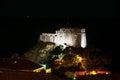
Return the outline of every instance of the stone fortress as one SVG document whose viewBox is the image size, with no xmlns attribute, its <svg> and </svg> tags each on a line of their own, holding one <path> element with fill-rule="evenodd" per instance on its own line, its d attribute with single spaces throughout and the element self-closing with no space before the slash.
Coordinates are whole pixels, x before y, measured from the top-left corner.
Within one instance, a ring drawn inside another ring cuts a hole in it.
<svg viewBox="0 0 120 80">
<path fill-rule="evenodd" d="M 82 29 L 78 28 L 60 28 L 60 29 L 55 32 L 57 33 L 42 33 L 40 36 L 40 41 L 47 42 L 52 42 L 56 44 L 57 45 L 63 45 L 64 47 L 71 46 L 76 47 L 80 47 L 85 48 L 87 46 L 86 35 L 85 30 L 83 27 Z"/>
</svg>

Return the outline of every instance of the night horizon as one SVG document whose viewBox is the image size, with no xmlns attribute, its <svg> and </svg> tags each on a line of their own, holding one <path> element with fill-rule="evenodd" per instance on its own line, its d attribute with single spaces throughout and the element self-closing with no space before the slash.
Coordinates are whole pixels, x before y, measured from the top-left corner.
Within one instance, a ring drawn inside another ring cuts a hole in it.
<svg viewBox="0 0 120 80">
<path fill-rule="evenodd" d="M 80 18 L 46 18 L 36 18 L 28 17 L 30 18 L 24 17 L 26 18 L 9 18 L 5 19 L 4 17 L 4 23 L 1 22 L 2 24 L 7 23 L 3 26 L 5 27 L 1 27 L 1 52 L 0 57 L 10 57 L 13 53 L 17 53 L 20 55 L 24 54 L 25 52 L 31 48 L 36 44 L 37 44 L 38 39 L 39 35 L 45 32 L 48 33 L 54 33 L 56 29 L 57 30 L 62 27 L 76 27 L 80 28 L 82 27 L 86 28 L 86 33 L 88 44 L 88 45 L 90 44 L 94 45 L 99 48 L 104 52 L 105 52 L 111 56 L 112 60 L 112 62 L 116 62 L 118 55 L 114 55 L 114 52 L 116 52 L 118 48 L 112 47 L 117 45 L 113 43 L 117 40 L 112 38 L 111 39 L 111 34 L 112 36 L 115 35 L 117 32 L 117 30 L 115 31 L 113 31 L 113 28 L 115 28 L 117 29 L 117 27 L 111 27 L 114 26 L 119 26 L 118 19 L 114 18 L 95 18 L 97 19 L 89 18 L 88 19 L 84 18 L 80 19 Z M 112 63 L 112 65 L 117 65 L 116 63 Z M 113 66 L 111 67 L 116 67 L 114 66 Z M 116 69 L 114 70 L 119 70 L 117 69 Z M 111 43 L 111 47 L 110 45 Z M 6 37 L 7 36 L 9 37 Z"/>
<path fill-rule="evenodd" d="M 104 45 L 103 47 L 108 48 L 106 47 L 110 48 L 110 46 L 106 45 L 110 43 L 108 42 L 112 42 L 111 45 L 115 46 L 112 40 L 114 41 L 114 39 L 112 39 L 110 34 L 117 35 L 117 26 L 119 26 L 118 20 L 113 18 L 109 18 L 107 19 L 103 18 L 93 19 L 94 18 L 83 19 L 77 18 L 79 19 L 73 18 L 57 18 L 53 19 L 45 18 L 44 20 L 40 18 L 35 18 L 29 17 L 31 18 L 7 18 L 1 19 L 1 30 L 0 28 L 1 36 L 4 38 L 0 40 L 4 41 L 4 39 L 7 43 L 7 37 L 5 36 L 10 35 L 8 36 L 12 38 L 8 38 L 15 43 L 13 43 L 13 44 L 17 43 L 15 42 L 21 40 L 24 42 L 27 41 L 32 43 L 32 45 L 36 43 L 38 38 L 40 34 L 45 33 L 54 33 L 56 29 L 57 30 L 62 27 L 71 27 L 86 28 L 87 38 L 88 36 L 88 42 L 90 39 L 90 43 L 89 44 L 93 43 L 92 42 L 100 47 L 102 47 L 102 45 Z M 23 45 L 27 45 L 29 44 L 25 44 Z M 116 31 L 114 30 L 115 28 L 116 30 Z"/>
<path fill-rule="evenodd" d="M 34 1 L 30 0 L 20 1 L 10 1 L 6 0 L 8 1 L 4 1 L 1 3 L 0 12 L 0 58 L 1 60 L 5 58 L 12 58 L 12 57 L 15 53 L 18 54 L 21 59 L 25 54 L 28 55 L 27 52 L 30 53 L 29 51 L 33 49 L 35 46 L 37 51 L 38 46 L 37 48 L 36 45 L 40 44 L 38 39 L 42 33 L 55 33 L 56 30 L 60 30 L 60 28 L 80 28 L 78 29 L 85 28 L 86 30 L 87 47 L 83 50 L 79 47 L 78 51 L 81 50 L 80 55 L 82 55 L 82 53 L 85 53 L 84 50 L 88 50 L 88 53 L 92 53 L 92 52 L 89 52 L 90 48 L 93 48 L 93 52 L 94 53 L 97 53 L 97 49 L 98 51 L 98 55 L 107 54 L 110 58 L 112 63 L 108 65 L 104 65 L 104 67 L 110 67 L 107 69 L 110 69 L 111 73 L 110 77 L 117 74 L 118 72 L 118 78 L 119 76 L 120 71 L 119 60 L 119 36 L 120 30 L 119 32 L 120 20 L 120 15 L 118 11 L 117 5 L 117 1 L 115 0 L 110 0 L 104 1 L 106 0 L 97 1 L 93 0 L 91 1 L 87 0 L 81 1 L 46 1 L 48 0 L 42 1 Z M 39 58 L 40 54 L 46 52 L 39 52 L 39 51 L 43 49 L 39 49 L 38 53 L 36 51 L 35 55 L 35 56 L 39 54 Z M 76 53 L 74 55 L 77 53 L 77 48 L 76 48 L 72 50 L 76 50 Z M 1 66 L 0 68 L 0 78 L 1 76 Z M 42 63 L 41 57 L 38 61 L 41 60 Z M 103 58 L 99 58 L 102 60 L 97 60 L 99 61 L 103 60 L 101 59 Z M 65 67 L 64 70 L 68 70 Z M 33 50 L 33 54 L 34 52 L 35 50 Z M 63 68 L 62 66 L 60 70 Z M 23 71 L 23 75 L 25 75 L 24 73 Z M 35 58 L 36 61 L 38 60 Z M 101 65 L 98 66 L 101 67 Z M 54 53 L 54 48 L 53 51 Z M 64 54 L 64 49 L 63 52 Z"/>
</svg>

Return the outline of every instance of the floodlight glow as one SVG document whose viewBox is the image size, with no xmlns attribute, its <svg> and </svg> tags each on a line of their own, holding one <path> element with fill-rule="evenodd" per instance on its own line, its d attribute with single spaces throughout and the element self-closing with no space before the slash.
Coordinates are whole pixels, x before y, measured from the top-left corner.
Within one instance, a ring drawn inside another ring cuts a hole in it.
<svg viewBox="0 0 120 80">
<path fill-rule="evenodd" d="M 82 29 L 81 32 L 81 47 L 84 48 L 87 46 L 86 36 L 85 31 L 85 29 Z"/>
<path fill-rule="evenodd" d="M 46 64 L 40 64 L 45 68 L 46 68 Z"/>
<path fill-rule="evenodd" d="M 47 73 L 51 73 L 51 68 L 49 68 L 44 71 Z"/>
<path fill-rule="evenodd" d="M 78 47 L 82 46 L 80 47 L 85 48 L 87 44 L 86 41 L 86 36 L 85 29 L 81 29 L 67 28 L 63 28 L 59 30 L 57 30 L 55 34 L 53 33 L 44 33 L 41 35 L 40 36 L 40 40 L 46 42 L 54 42 L 57 46 L 62 45 L 63 45 L 64 49 L 65 48 L 69 46 Z"/>
<path fill-rule="evenodd" d="M 90 72 L 90 74 L 95 75 L 97 74 L 97 72 L 93 70 L 93 71 Z"/>
</svg>

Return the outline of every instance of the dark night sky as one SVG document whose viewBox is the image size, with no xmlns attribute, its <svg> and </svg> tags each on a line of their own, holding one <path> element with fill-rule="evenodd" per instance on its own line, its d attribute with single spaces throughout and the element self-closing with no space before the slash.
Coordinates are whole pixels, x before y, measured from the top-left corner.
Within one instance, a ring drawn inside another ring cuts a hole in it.
<svg viewBox="0 0 120 80">
<path fill-rule="evenodd" d="M 37 39 L 39 35 L 43 32 L 54 32 L 55 30 L 60 28 L 60 27 L 69 23 L 69 26 L 77 27 L 84 26 L 87 30 L 87 35 L 89 43 L 94 44 L 101 48 L 110 54 L 115 61 L 119 58 L 118 55 L 119 55 L 117 51 L 119 50 L 117 46 L 118 44 L 119 32 L 120 20 L 120 16 L 118 12 L 117 4 L 116 0 L 81 0 L 77 1 L 69 0 L 52 1 L 42 0 L 37 1 L 35 0 L 27 0 L 21 1 L 13 0 L 15 1 L 8 0 L 4 0 L 0 2 L 0 57 L 7 57 L 16 52 L 21 54 L 31 47 L 35 44 L 37 43 Z"/>
<path fill-rule="evenodd" d="M 91 17 L 95 16 L 94 17 L 98 16 L 101 17 L 109 17 L 118 15 L 120 13 L 117 13 L 117 1 L 115 0 L 56 0 L 58 1 L 54 0 L 33 0 L 35 1 L 31 0 L 19 0 L 21 1 L 13 0 L 2 0 L 0 3 L 0 14 L 1 14 L 0 16 L 32 16 L 49 17 L 56 17 L 60 16 L 58 17 L 69 16 L 74 16 L 79 17 L 77 16 L 87 17 L 91 16 Z"/>
</svg>

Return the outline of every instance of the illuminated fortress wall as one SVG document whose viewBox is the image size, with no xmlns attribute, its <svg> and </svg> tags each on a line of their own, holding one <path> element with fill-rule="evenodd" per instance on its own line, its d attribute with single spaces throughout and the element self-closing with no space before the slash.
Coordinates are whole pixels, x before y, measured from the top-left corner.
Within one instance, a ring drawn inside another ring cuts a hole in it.
<svg viewBox="0 0 120 80">
<path fill-rule="evenodd" d="M 53 33 L 42 33 L 42 35 L 40 35 L 40 41 L 47 42 L 53 42 L 57 45 L 63 45 L 64 47 L 69 46 L 77 47 L 81 47 L 85 48 L 87 43 L 86 42 L 86 38 L 85 29 L 73 28 L 60 28 L 60 30 L 57 30 L 55 34 Z"/>
</svg>

